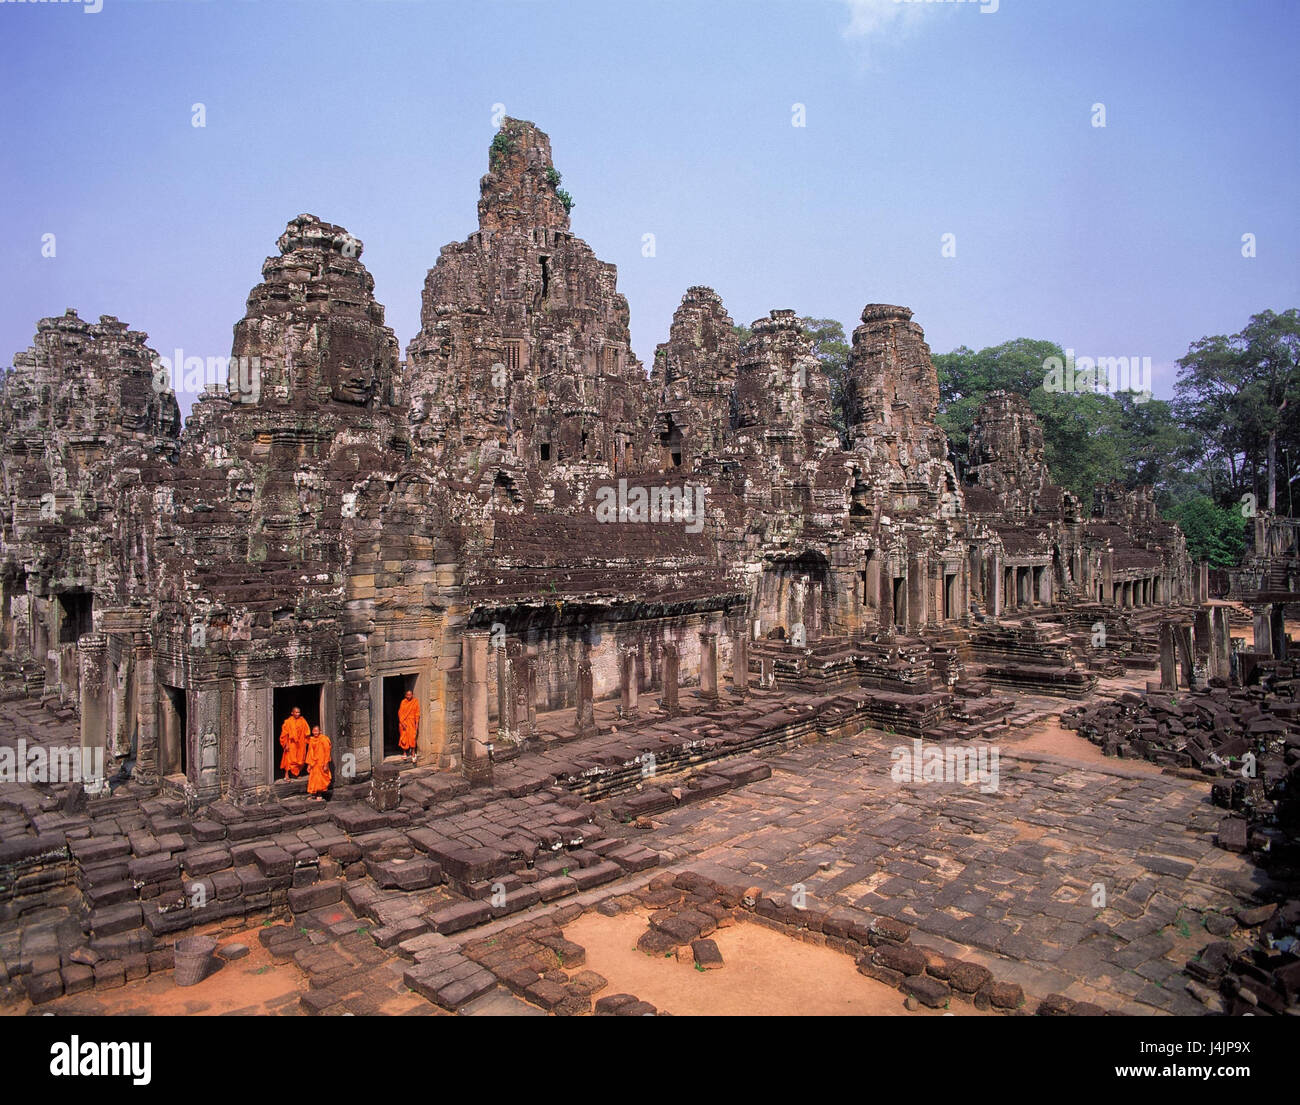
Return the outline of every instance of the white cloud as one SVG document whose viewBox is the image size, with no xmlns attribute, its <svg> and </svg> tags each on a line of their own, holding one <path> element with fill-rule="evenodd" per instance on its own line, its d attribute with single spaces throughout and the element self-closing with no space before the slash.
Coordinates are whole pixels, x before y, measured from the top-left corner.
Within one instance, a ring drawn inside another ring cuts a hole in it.
<svg viewBox="0 0 1300 1105">
<path fill-rule="evenodd" d="M 913 3 L 903 3 L 898 0 L 845 0 L 850 16 L 850 21 L 843 33 L 846 38 L 853 39 L 887 38 L 896 39 L 910 33 L 919 23 L 924 6 Z"/>
</svg>

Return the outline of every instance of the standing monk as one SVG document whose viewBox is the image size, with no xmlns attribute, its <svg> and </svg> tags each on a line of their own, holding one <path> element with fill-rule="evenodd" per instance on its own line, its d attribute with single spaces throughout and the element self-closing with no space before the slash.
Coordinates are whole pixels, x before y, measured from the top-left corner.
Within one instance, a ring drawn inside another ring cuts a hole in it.
<svg viewBox="0 0 1300 1105">
<path fill-rule="evenodd" d="M 298 777 L 306 760 L 308 739 L 310 728 L 298 707 L 293 707 L 291 714 L 283 723 L 279 740 L 284 751 L 280 765 L 281 769 L 289 776 Z"/>
<path fill-rule="evenodd" d="M 322 733 L 319 725 L 311 728 L 310 738 L 306 753 L 306 764 L 308 768 L 307 792 L 313 800 L 323 800 L 323 793 L 329 789 L 332 781 L 331 760 L 331 743 L 329 738 Z"/>
<path fill-rule="evenodd" d="M 399 730 L 399 746 L 402 751 L 404 759 L 409 758 L 411 762 L 415 762 L 418 727 L 420 716 L 420 707 L 411 690 L 407 690 L 398 710 Z"/>
</svg>

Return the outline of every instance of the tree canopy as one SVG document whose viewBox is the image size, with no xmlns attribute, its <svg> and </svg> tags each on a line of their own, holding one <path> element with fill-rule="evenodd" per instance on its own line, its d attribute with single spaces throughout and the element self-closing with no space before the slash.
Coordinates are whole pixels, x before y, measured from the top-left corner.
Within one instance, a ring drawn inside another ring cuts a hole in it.
<svg viewBox="0 0 1300 1105">
<path fill-rule="evenodd" d="M 964 346 L 934 357 L 940 392 L 939 423 L 949 438 L 952 460 L 961 473 L 967 468 L 970 430 L 981 402 L 994 390 L 1023 394 L 1042 425 L 1047 465 L 1053 481 L 1074 492 L 1090 509 L 1095 487 L 1117 480 L 1129 488 L 1151 484 L 1162 512 L 1182 524 L 1195 553 L 1220 566 L 1236 562 L 1244 527 L 1243 496 L 1260 509 L 1268 508 L 1271 486 L 1278 513 L 1295 515 L 1300 489 L 1300 309 L 1266 310 L 1254 315 L 1237 334 L 1202 337 L 1181 358 L 1172 401 L 1158 400 L 1140 392 L 1058 386 L 1048 366 L 1067 362 L 1063 347 L 1050 340 L 1019 338 L 977 351 Z M 846 438 L 846 372 L 851 347 L 841 323 L 806 315 L 801 320 L 830 384 L 835 425 Z M 734 327 L 742 343 L 752 335 L 749 327 Z"/>
</svg>

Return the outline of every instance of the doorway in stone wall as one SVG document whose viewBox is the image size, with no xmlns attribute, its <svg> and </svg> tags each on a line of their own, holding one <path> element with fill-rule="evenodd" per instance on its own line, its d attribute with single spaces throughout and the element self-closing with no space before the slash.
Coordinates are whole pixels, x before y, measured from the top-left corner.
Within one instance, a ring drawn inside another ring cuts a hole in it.
<svg viewBox="0 0 1300 1105">
<path fill-rule="evenodd" d="M 383 758 L 402 755 L 402 751 L 399 744 L 400 735 L 398 715 L 400 704 L 407 690 L 415 692 L 418 699 L 417 677 L 415 674 L 401 674 L 383 677 Z M 421 703 L 421 711 L 425 711 L 426 705 Z"/>
<path fill-rule="evenodd" d="M 185 775 L 187 770 L 187 697 L 184 689 L 162 684 L 158 684 L 161 692 L 158 698 L 159 722 L 159 771 L 162 776 Z"/>
<path fill-rule="evenodd" d="M 273 724 L 271 736 L 272 768 L 272 780 L 291 778 L 280 766 L 283 753 L 279 740 L 281 728 L 295 706 L 299 708 L 309 727 L 321 725 L 321 696 L 323 684 L 314 683 L 273 688 Z M 333 741 L 336 734 L 327 734 Z M 300 773 L 299 778 L 306 777 Z"/>
</svg>

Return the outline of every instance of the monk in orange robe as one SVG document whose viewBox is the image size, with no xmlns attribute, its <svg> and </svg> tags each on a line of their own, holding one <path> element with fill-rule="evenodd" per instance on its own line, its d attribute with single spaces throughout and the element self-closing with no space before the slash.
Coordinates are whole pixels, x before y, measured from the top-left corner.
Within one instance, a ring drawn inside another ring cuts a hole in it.
<svg viewBox="0 0 1300 1105">
<path fill-rule="evenodd" d="M 284 751 L 280 765 L 281 769 L 289 776 L 298 777 L 305 763 L 310 728 L 298 707 L 293 707 L 291 714 L 283 723 L 279 740 Z"/>
<path fill-rule="evenodd" d="M 308 770 L 307 792 L 309 796 L 315 800 L 323 800 L 323 795 L 330 787 L 332 782 L 331 757 L 331 743 L 329 738 L 321 732 L 320 726 L 312 727 L 306 753 L 306 763 Z"/>
<path fill-rule="evenodd" d="M 411 690 L 407 690 L 398 710 L 399 730 L 399 746 L 402 750 L 403 757 L 415 761 L 418 727 L 420 716 L 420 707 Z"/>
</svg>

